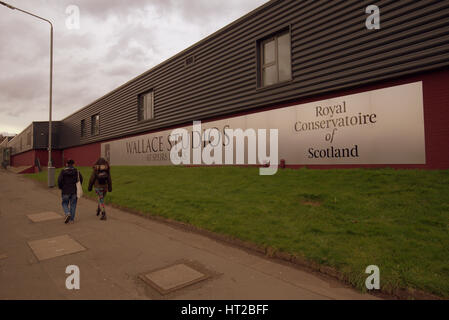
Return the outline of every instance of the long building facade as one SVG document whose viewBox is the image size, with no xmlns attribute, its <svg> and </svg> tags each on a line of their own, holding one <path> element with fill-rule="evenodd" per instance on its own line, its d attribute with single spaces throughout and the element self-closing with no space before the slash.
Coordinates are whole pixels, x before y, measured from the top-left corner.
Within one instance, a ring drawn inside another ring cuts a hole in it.
<svg viewBox="0 0 449 320">
<path fill-rule="evenodd" d="M 170 131 L 181 126 L 191 131 L 192 121 L 202 121 L 203 129 L 214 128 L 224 133 L 224 129 L 278 129 L 279 157 L 289 167 L 307 166 L 313 168 L 382 167 L 437 169 L 449 169 L 449 1 L 385 0 L 381 1 L 338 0 L 325 1 L 272 0 L 206 38 L 54 124 L 54 165 L 61 166 L 68 157 L 74 159 L 77 165 L 91 166 L 100 155 L 109 159 L 112 165 L 170 165 Z M 48 137 L 48 123 L 36 121 L 7 144 L 11 149 L 11 166 L 29 166 L 28 171 L 34 171 L 37 159 L 42 165 L 48 161 L 45 142 Z M 368 26 L 375 11 L 366 11 L 373 4 L 379 9 L 380 24 L 374 28 Z"/>
</svg>

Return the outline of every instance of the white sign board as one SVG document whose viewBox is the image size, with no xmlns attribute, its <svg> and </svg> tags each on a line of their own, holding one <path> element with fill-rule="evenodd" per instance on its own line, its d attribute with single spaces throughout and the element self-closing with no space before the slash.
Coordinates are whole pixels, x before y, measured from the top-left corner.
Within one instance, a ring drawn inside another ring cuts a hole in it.
<svg viewBox="0 0 449 320">
<path fill-rule="evenodd" d="M 297 105 L 209 122 L 202 123 L 202 130 L 209 128 L 216 128 L 224 134 L 224 129 L 278 129 L 279 137 L 279 159 L 285 159 L 286 164 L 310 165 L 315 164 L 425 164 L 425 145 L 422 82 L 407 84 L 319 101 Z M 168 140 L 172 129 L 159 132 L 102 143 L 102 156 L 110 160 L 111 165 L 170 165 L 170 150 L 173 144 Z M 191 132 L 193 126 L 183 127 Z M 226 144 L 226 136 L 222 139 Z"/>
</svg>

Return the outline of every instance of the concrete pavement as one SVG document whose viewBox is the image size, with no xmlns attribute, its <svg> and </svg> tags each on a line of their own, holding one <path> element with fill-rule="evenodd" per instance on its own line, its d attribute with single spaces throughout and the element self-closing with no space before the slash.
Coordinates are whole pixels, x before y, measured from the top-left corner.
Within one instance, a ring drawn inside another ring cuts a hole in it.
<svg viewBox="0 0 449 320">
<path fill-rule="evenodd" d="M 95 216 L 96 202 L 86 199 L 79 199 L 75 224 L 64 225 L 59 190 L 48 188 L 22 176 L 0 170 L 0 299 L 377 299 L 370 295 L 360 293 L 326 277 L 306 272 L 292 266 L 274 261 L 216 241 L 204 236 L 175 228 L 165 224 L 138 216 L 107 206 L 108 221 L 101 221 Z M 139 275 L 177 263 L 178 262 L 190 263 L 210 272 L 210 278 L 176 291 L 163 295 L 140 279 Z M 55 237 L 69 235 L 87 250 L 39 261 L 27 242 Z M 68 290 L 65 285 L 68 276 L 65 272 L 67 265 L 77 265 L 80 270 L 80 290 Z M 53 211 L 62 215 L 60 219 L 37 222 L 32 222 L 27 215 Z"/>
</svg>

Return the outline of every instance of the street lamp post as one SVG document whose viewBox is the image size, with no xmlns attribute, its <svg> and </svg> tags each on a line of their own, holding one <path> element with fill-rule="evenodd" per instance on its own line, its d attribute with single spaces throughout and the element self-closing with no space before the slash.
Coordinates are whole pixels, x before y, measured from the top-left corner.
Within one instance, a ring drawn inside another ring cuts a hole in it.
<svg viewBox="0 0 449 320">
<path fill-rule="evenodd" d="M 49 102 L 49 118 L 48 141 L 48 187 L 54 187 L 55 175 L 54 168 L 52 164 L 52 86 L 53 78 L 52 80 L 53 68 L 53 25 L 50 21 L 46 19 L 31 13 L 8 4 L 0 0 L 0 4 L 8 8 L 13 10 L 17 10 L 47 22 L 50 24 L 50 68 L 50 79 Z"/>
</svg>

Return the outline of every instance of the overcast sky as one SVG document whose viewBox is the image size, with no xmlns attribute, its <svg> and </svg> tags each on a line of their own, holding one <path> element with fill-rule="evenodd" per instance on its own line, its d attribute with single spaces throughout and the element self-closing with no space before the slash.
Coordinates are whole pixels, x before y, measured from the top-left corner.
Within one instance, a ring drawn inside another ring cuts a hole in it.
<svg viewBox="0 0 449 320">
<path fill-rule="evenodd" d="M 2 0 L 5 2 L 22 9 L 52 20 L 55 28 L 54 41 L 53 120 L 60 120 L 129 80 L 179 52 L 268 1 L 266 0 L 52 0 Z M 19 133 L 33 121 L 47 121 L 49 109 L 49 25 L 43 21 L 0 5 L 0 132 Z M 79 29 L 67 29 L 67 21 L 73 22 L 74 13 L 66 9 L 71 5 L 76 5 L 79 9 Z"/>
</svg>

